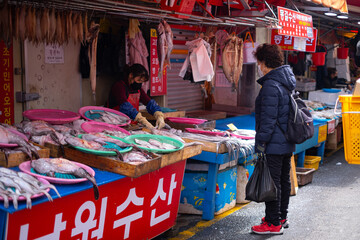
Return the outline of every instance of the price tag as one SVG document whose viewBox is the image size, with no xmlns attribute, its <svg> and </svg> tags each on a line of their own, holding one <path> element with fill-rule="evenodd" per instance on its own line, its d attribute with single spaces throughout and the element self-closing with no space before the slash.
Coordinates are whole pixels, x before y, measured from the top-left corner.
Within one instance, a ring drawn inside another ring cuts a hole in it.
<svg viewBox="0 0 360 240">
<path fill-rule="evenodd" d="M 232 123 L 227 125 L 231 131 L 236 131 L 237 129 L 237 127 L 233 124 Z"/>
</svg>

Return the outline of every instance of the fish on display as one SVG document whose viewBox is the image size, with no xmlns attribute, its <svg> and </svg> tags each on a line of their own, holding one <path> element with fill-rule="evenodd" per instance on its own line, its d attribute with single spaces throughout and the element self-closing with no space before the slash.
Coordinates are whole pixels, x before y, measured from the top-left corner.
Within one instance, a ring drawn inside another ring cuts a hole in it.
<svg viewBox="0 0 360 240">
<path fill-rule="evenodd" d="M 128 122 L 129 118 L 126 117 L 121 115 L 116 114 L 111 112 L 105 111 L 100 111 L 102 112 L 90 110 L 89 112 L 91 117 L 94 121 L 103 122 L 110 124 L 117 124 L 115 125 L 125 124 Z"/>
<path fill-rule="evenodd" d="M 177 135 L 181 135 L 183 131 L 174 129 L 167 130 L 161 129 L 161 130 L 154 128 L 152 129 L 151 130 L 152 134 L 157 135 L 165 136 L 173 138 L 180 141 L 180 142 L 185 143 L 185 141 L 180 137 Z"/>
<path fill-rule="evenodd" d="M 173 149 L 178 149 L 174 145 L 166 143 L 164 143 L 154 139 L 149 139 L 149 141 L 146 141 L 134 138 L 136 139 L 134 139 L 135 143 L 136 143 L 143 147 L 155 149 L 164 149 L 168 150 Z"/>
<path fill-rule="evenodd" d="M 225 44 L 224 48 L 222 52 L 222 57 L 223 71 L 226 77 L 231 84 L 232 82 L 232 88 L 235 92 L 238 88 L 238 84 L 242 70 L 243 60 L 243 40 L 238 37 L 235 35 L 230 35 L 226 41 Z"/>
<path fill-rule="evenodd" d="M 37 158 L 39 158 L 39 156 L 35 147 L 26 141 L 26 140 L 19 136 L 19 134 L 15 134 L 14 129 L 9 127 L 5 127 L 2 125 L 0 125 L 0 143 L 9 144 L 16 144 L 21 147 L 23 147 L 20 149 L 25 151 L 23 152 L 31 157 L 29 158 L 32 159 L 32 154 Z"/>
<path fill-rule="evenodd" d="M 118 131 L 105 130 L 101 133 L 103 133 L 107 135 L 114 136 L 120 138 L 124 138 L 128 136 L 128 134 Z"/>
<path fill-rule="evenodd" d="M 49 188 L 53 189 L 60 198 L 60 195 L 57 190 L 56 187 L 50 184 L 44 184 L 36 178 L 26 173 L 13 171 L 13 170 L 5 168 L 0 168 L 0 194 L 4 199 L 4 205 L 6 208 L 10 205 L 8 204 L 9 198 L 11 198 L 13 202 L 14 208 L 17 209 L 18 207 L 18 198 L 23 195 L 26 199 L 26 207 L 30 209 L 31 207 L 31 197 L 37 194 L 43 194 L 52 202 L 52 198 L 47 191 L 48 187 Z"/>
<path fill-rule="evenodd" d="M 149 141 L 148 142 L 153 145 L 161 149 L 165 149 L 168 150 L 172 149 L 176 149 L 177 148 L 173 145 L 166 143 L 158 141 L 154 139 L 149 139 Z"/>
<path fill-rule="evenodd" d="M 99 198 L 99 192 L 97 184 L 95 178 L 83 168 L 66 159 L 62 158 L 39 158 L 41 159 L 33 160 L 31 163 L 31 167 L 33 167 L 36 172 L 44 174 L 48 176 L 54 177 L 55 173 L 70 174 L 80 178 L 85 178 L 87 179 L 93 184 L 94 196 L 96 200 Z"/>
<path fill-rule="evenodd" d="M 143 147 L 156 149 L 160 149 L 159 148 L 153 145 L 146 141 L 138 139 L 134 139 L 135 143 Z"/>
<path fill-rule="evenodd" d="M 132 151 L 127 153 L 124 155 L 124 162 L 130 163 L 133 164 L 139 164 L 150 160 L 152 158 L 149 158 L 145 156 L 140 152 L 136 151 Z"/>
</svg>

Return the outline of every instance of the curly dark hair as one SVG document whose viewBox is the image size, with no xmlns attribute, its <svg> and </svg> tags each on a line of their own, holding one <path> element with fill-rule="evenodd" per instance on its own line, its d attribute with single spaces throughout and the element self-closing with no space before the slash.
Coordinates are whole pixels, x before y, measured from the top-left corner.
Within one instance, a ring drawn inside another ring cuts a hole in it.
<svg viewBox="0 0 360 240">
<path fill-rule="evenodd" d="M 266 67 L 271 68 L 276 68 L 282 66 L 284 63 L 284 57 L 281 48 L 277 45 L 273 45 L 265 43 L 257 47 L 256 51 L 254 55 L 259 62 L 264 62 Z"/>
</svg>

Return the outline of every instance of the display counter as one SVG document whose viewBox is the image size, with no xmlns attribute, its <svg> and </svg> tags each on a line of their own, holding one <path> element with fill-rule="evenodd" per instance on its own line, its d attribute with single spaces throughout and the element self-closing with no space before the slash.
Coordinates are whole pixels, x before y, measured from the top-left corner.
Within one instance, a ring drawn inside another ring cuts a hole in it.
<svg viewBox="0 0 360 240">
<path fill-rule="evenodd" d="M 150 239 L 168 230 L 174 225 L 177 216 L 182 182 L 186 161 L 175 152 L 165 155 L 167 159 L 172 159 L 171 164 L 136 178 L 132 178 L 95 168 L 95 178 L 99 187 L 100 196 L 98 200 L 94 199 L 92 185 L 89 181 L 72 185 L 55 185 L 60 193 L 61 199 L 51 189 L 49 193 L 54 200 L 50 202 L 43 196 L 32 200 L 32 208 L 27 210 L 25 201 L 21 201 L 16 211 L 11 203 L 9 209 L 0 204 L 0 239 L 68 239 L 114 239 L 114 235 L 118 239 Z M 196 155 L 201 153 L 201 146 L 192 146 L 184 148 Z"/>
<path fill-rule="evenodd" d="M 327 130 L 327 122 L 314 120 L 314 136 L 311 138 L 300 144 L 296 144 L 296 148 L 295 149 L 294 154 L 298 154 L 297 165 L 299 167 L 304 167 L 305 151 L 313 147 L 318 147 L 317 152 L 317 156 L 321 156 L 323 160 L 325 145 Z M 255 130 L 255 114 L 254 114 L 233 117 L 216 121 L 216 129 L 225 130 L 229 129 L 227 125 L 232 123 L 239 129 L 246 129 Z"/>
</svg>

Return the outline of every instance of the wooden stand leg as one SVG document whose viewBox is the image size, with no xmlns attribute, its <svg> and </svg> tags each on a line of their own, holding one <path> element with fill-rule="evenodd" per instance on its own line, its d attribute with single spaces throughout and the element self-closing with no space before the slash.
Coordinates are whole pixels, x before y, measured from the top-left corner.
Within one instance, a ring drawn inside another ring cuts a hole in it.
<svg viewBox="0 0 360 240">
<path fill-rule="evenodd" d="M 293 155 L 291 158 L 291 163 L 290 176 L 291 186 L 291 190 L 290 195 L 293 196 L 297 194 L 298 186 L 296 171 L 296 169 L 294 157 Z"/>
</svg>

